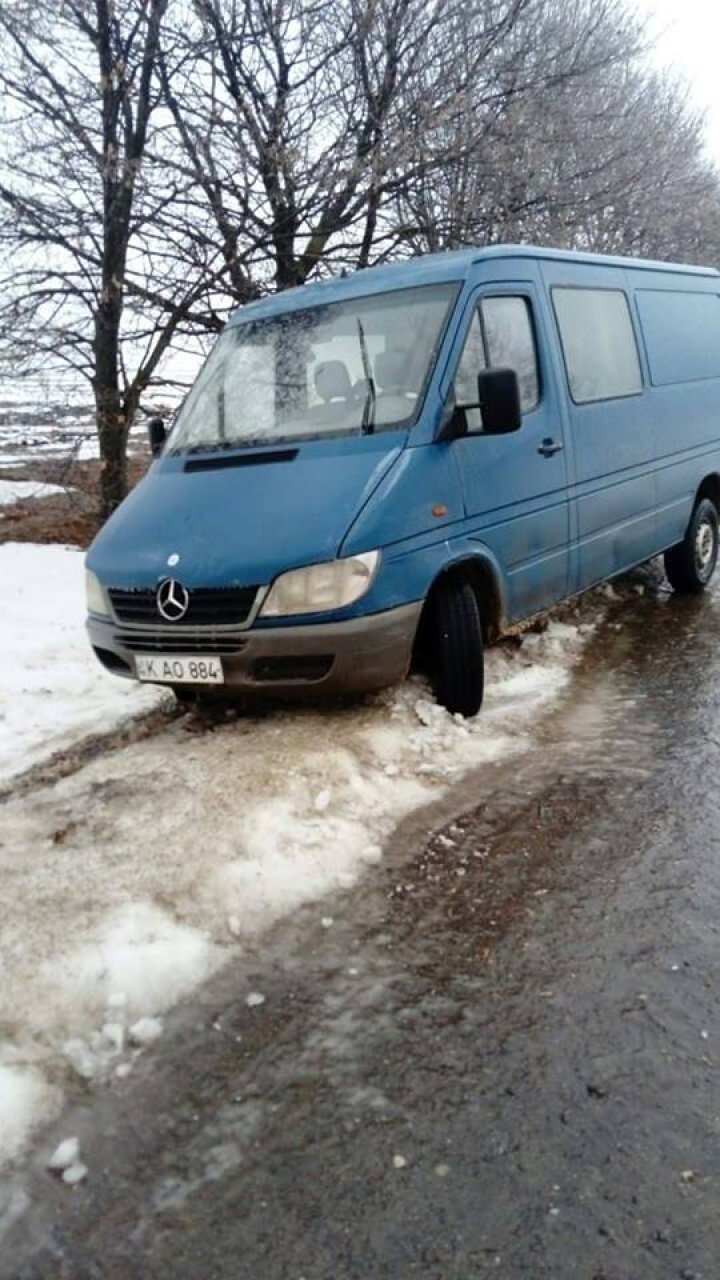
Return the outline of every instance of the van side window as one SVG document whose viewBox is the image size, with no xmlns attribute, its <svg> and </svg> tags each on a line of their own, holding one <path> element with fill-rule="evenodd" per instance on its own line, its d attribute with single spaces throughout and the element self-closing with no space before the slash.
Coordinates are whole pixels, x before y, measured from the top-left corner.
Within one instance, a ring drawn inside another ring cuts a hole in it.
<svg viewBox="0 0 720 1280">
<path fill-rule="evenodd" d="M 661 290 L 637 290 L 636 297 L 648 358 L 651 382 L 655 387 L 720 377 L 720 298 L 714 293 Z"/>
<path fill-rule="evenodd" d="M 455 400 L 460 407 L 477 405 L 477 374 L 487 367 L 505 367 L 514 369 L 518 377 L 522 412 L 529 412 L 537 405 L 539 397 L 539 381 L 536 348 L 528 301 L 524 297 L 510 296 L 491 296 L 482 299 L 473 316 L 455 378 Z M 481 429 L 479 409 L 468 409 L 470 431 Z"/>
<path fill-rule="evenodd" d="M 626 295 L 621 290 L 556 287 L 552 291 L 553 304 L 558 324 L 570 390 L 574 402 L 579 404 L 640 394 L 643 386 L 636 341 Z"/>
</svg>

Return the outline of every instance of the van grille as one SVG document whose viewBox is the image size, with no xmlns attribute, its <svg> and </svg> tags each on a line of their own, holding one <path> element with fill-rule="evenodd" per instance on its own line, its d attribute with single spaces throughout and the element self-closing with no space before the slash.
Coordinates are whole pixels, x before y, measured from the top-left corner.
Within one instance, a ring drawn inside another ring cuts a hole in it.
<svg viewBox="0 0 720 1280">
<path fill-rule="evenodd" d="M 237 588 L 198 588 L 189 590 L 189 606 L 184 618 L 169 624 L 157 610 L 156 589 L 128 590 L 111 588 L 108 593 L 115 615 L 120 622 L 166 626 L 208 626 L 240 625 L 246 621 L 252 609 L 258 589 L 257 585 Z"/>
<path fill-rule="evenodd" d="M 186 655 L 196 654 L 211 655 L 232 654 L 240 651 L 246 647 L 248 641 L 243 637 L 210 631 L 203 635 L 180 635 L 149 631 L 144 633 L 137 632 L 132 634 L 117 632 L 114 640 L 125 649 L 134 653 L 156 653 Z"/>
</svg>

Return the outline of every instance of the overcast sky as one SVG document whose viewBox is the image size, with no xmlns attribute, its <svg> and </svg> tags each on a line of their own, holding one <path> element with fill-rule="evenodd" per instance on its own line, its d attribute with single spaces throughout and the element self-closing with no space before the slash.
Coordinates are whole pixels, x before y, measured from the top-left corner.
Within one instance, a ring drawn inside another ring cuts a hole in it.
<svg viewBox="0 0 720 1280">
<path fill-rule="evenodd" d="M 720 167 L 720 75 L 718 69 L 718 59 L 720 55 L 720 6 L 717 0 L 632 0 L 640 14 L 650 19 L 651 29 L 658 37 L 656 57 L 665 65 L 676 67 L 690 83 L 695 101 L 700 108 L 706 110 L 706 133 L 709 152 Z"/>
</svg>

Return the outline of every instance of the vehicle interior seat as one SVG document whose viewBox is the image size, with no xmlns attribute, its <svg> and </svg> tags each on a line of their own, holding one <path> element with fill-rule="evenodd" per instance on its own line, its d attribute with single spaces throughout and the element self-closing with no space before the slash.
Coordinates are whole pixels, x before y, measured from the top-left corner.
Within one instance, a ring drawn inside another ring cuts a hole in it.
<svg viewBox="0 0 720 1280">
<path fill-rule="evenodd" d="M 322 403 L 309 406 L 308 413 L 312 421 L 332 425 L 346 425 L 357 413 L 356 403 L 352 394 L 352 384 L 347 367 L 343 361 L 335 359 L 322 362 L 317 365 L 314 372 L 314 382 L 315 390 Z"/>
<path fill-rule="evenodd" d="M 375 382 L 379 392 L 376 418 L 378 422 L 400 421 L 411 416 L 414 411 L 418 392 L 411 387 L 412 370 L 408 353 L 401 350 L 392 350 L 376 356 L 374 367 Z"/>
<path fill-rule="evenodd" d="M 317 365 L 314 375 L 315 388 L 319 396 L 326 404 L 334 400 L 350 400 L 352 395 L 352 386 L 348 370 L 343 361 L 337 360 L 328 360 Z"/>
</svg>

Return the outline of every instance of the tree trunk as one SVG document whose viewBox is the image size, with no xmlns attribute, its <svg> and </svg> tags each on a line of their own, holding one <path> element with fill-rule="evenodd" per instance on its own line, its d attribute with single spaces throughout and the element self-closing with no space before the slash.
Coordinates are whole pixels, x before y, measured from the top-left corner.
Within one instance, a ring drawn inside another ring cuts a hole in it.
<svg viewBox="0 0 720 1280">
<path fill-rule="evenodd" d="M 101 462 L 100 493 L 101 499 L 101 519 L 107 519 L 127 494 L 127 468 L 126 447 L 129 425 L 124 408 L 120 384 L 118 362 L 120 315 L 120 300 L 118 295 L 103 302 L 96 313 L 95 324 L 95 372 L 93 380 L 97 429 L 99 441 Z"/>
</svg>

